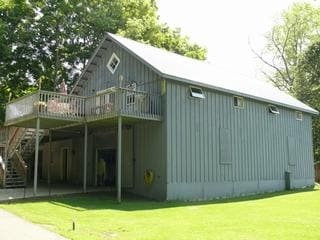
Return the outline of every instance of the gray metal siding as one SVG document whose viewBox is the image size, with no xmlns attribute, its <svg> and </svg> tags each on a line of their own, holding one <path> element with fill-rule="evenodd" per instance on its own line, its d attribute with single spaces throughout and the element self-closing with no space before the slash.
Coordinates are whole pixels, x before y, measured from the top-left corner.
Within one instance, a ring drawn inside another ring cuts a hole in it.
<svg viewBox="0 0 320 240">
<path fill-rule="evenodd" d="M 104 53 L 101 58 L 97 58 L 96 65 L 95 69 L 92 72 L 87 80 L 83 82 L 83 87 L 81 91 L 80 90 L 80 95 L 89 96 L 94 95 L 97 91 L 105 89 L 114 86 L 118 86 L 119 78 L 121 74 L 123 77 L 122 88 L 133 82 L 137 83 L 137 90 L 146 91 L 150 93 L 159 93 L 160 89 L 160 82 L 158 77 L 156 73 L 146 66 L 125 50 L 112 42 L 106 42 Z M 114 74 L 111 73 L 107 67 L 108 62 L 110 58 L 114 52 L 119 58 L 120 62 Z"/>
<path fill-rule="evenodd" d="M 166 172 L 165 149 L 164 138 L 165 128 L 164 130 L 165 125 L 162 123 L 148 122 L 143 123 L 134 125 L 134 147 L 135 157 L 134 187 L 133 192 L 137 194 L 145 196 L 150 198 L 162 200 L 166 198 Z M 144 182 L 144 174 L 147 169 L 154 171 L 154 182 L 150 185 L 146 185 Z"/>
<path fill-rule="evenodd" d="M 73 146 L 72 141 L 70 138 L 69 140 L 65 140 L 57 141 L 52 142 L 52 162 L 50 170 L 51 177 L 51 181 L 54 182 L 59 182 L 61 181 L 62 171 L 62 167 L 61 150 L 65 148 L 69 149 L 69 177 L 70 177 L 69 181 L 72 183 L 78 183 L 79 181 L 77 157 L 72 154 Z M 42 175 L 46 180 L 48 177 L 48 170 L 49 172 L 48 165 L 50 160 L 49 143 L 46 143 L 43 147 L 43 160 L 42 171 Z"/>
<path fill-rule="evenodd" d="M 277 181 L 282 182 L 284 178 L 284 172 L 288 170 L 292 172 L 295 180 L 313 179 L 313 163 L 311 129 L 311 115 L 305 114 L 302 122 L 295 119 L 295 110 L 279 107 L 280 115 L 268 113 L 267 104 L 246 98 L 244 109 L 233 107 L 233 96 L 212 90 L 203 89 L 206 97 L 205 99 L 190 98 L 188 85 L 171 81 L 167 82 L 167 110 L 166 121 L 168 126 L 167 131 L 167 178 L 168 184 L 176 185 L 181 183 L 185 184 L 206 183 Z M 220 129 L 230 129 L 230 149 L 231 164 L 220 164 Z M 293 137 L 296 142 L 296 165 L 289 165 L 287 137 Z M 173 196 L 175 193 L 167 193 Z"/>
</svg>

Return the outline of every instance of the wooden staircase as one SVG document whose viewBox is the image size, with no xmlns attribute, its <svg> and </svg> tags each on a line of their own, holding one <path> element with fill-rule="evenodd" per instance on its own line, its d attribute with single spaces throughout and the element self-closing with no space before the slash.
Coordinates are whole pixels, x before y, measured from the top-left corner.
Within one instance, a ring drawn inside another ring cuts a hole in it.
<svg viewBox="0 0 320 240">
<path fill-rule="evenodd" d="M 6 164 L 4 168 L 2 166 L 2 171 L 4 172 L 4 176 L 1 177 L 5 179 L 3 187 L 8 188 L 17 188 L 26 186 L 27 174 L 27 167 L 26 160 L 30 159 L 34 153 L 35 149 L 36 131 L 35 129 L 27 128 L 11 128 L 7 131 L 8 133 L 6 138 L 8 142 L 6 146 L 7 150 L 7 155 L 8 159 Z M 44 131 L 40 129 L 39 134 L 40 141 L 44 135 Z M 2 159 L 5 159 L 5 156 L 2 156 Z"/>
</svg>

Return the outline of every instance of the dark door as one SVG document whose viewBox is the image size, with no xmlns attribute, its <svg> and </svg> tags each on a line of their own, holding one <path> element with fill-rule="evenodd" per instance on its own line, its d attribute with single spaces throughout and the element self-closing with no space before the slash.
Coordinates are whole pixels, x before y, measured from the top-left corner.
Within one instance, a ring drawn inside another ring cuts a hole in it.
<svg viewBox="0 0 320 240">
<path fill-rule="evenodd" d="M 69 159 L 68 150 L 69 149 L 66 148 L 62 149 L 62 180 L 63 182 L 67 182 L 68 180 L 69 164 Z"/>
<path fill-rule="evenodd" d="M 112 187 L 116 186 L 116 149 L 100 149 L 99 151 L 98 149 L 97 168 L 97 181 L 98 185 L 108 186 L 112 186 Z"/>
</svg>

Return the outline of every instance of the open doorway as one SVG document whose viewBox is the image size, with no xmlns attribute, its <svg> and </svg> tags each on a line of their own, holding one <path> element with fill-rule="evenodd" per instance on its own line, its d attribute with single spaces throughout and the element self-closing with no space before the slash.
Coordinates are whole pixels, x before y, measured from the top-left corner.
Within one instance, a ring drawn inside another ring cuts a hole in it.
<svg viewBox="0 0 320 240">
<path fill-rule="evenodd" d="M 98 186 L 104 186 L 115 187 L 116 185 L 116 149 L 97 149 L 97 155 L 96 162 L 97 170 L 96 181 Z"/>
</svg>

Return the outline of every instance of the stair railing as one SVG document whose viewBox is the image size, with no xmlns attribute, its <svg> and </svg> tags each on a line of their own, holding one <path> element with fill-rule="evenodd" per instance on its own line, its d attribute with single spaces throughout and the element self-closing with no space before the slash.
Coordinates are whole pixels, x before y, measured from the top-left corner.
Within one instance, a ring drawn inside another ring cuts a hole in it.
<svg viewBox="0 0 320 240">
<path fill-rule="evenodd" d="M 8 158 L 11 158 L 16 151 L 20 144 L 25 134 L 26 130 L 25 128 L 20 128 L 14 127 L 9 130 L 9 135 L 8 152 Z"/>
<path fill-rule="evenodd" d="M 0 155 L 0 186 L 3 186 L 4 185 L 5 171 L 5 163 L 3 157 L 2 159 L 2 155 Z"/>
<path fill-rule="evenodd" d="M 26 151 L 27 153 L 28 149 L 32 149 L 33 152 L 35 147 L 35 142 L 36 132 L 34 131 L 31 136 L 26 143 L 22 146 L 20 146 L 20 152 L 22 156 Z M 44 136 L 44 131 L 40 130 L 39 133 L 39 143 L 41 140 Z"/>
<path fill-rule="evenodd" d="M 20 153 L 19 152 L 15 152 L 14 156 L 16 156 L 17 157 L 12 157 L 12 163 L 14 167 L 14 168 L 19 175 L 23 177 L 24 182 L 26 183 L 27 171 L 27 166 Z"/>
</svg>

